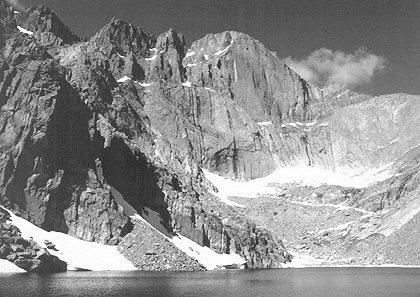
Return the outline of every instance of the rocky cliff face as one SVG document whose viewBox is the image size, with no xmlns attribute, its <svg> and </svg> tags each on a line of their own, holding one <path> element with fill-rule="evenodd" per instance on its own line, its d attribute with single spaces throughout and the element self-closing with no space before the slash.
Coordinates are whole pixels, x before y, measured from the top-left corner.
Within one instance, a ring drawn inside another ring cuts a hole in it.
<svg viewBox="0 0 420 297">
<path fill-rule="evenodd" d="M 280 241 L 244 219 L 228 206 L 221 205 L 209 191 L 200 169 L 209 147 L 201 145 L 203 134 L 199 122 L 195 120 L 201 112 L 194 106 L 195 92 L 188 84 L 183 62 L 187 50 L 184 38 L 172 29 L 157 37 L 145 33 L 139 28 L 119 20 L 113 20 L 89 41 L 82 43 L 57 17 L 50 9 L 44 7 L 32 8 L 21 14 L 11 14 L 11 8 L 7 8 L 5 27 L 11 35 L 5 36 L 0 60 L 1 68 L 0 92 L 1 104 L 1 163 L 0 167 L 2 204 L 21 211 L 24 217 L 44 229 L 63 232 L 85 240 L 117 245 L 129 232 L 137 232 L 135 237 L 141 237 L 133 226 L 132 216 L 138 213 L 169 235 L 177 232 L 220 253 L 237 253 L 245 259 L 249 268 L 277 267 L 289 258 Z M 148 217 L 148 210 L 157 213 L 161 220 L 157 224 Z"/>
<path fill-rule="evenodd" d="M 249 268 L 276 268 L 291 259 L 277 236 L 259 227 L 241 210 L 225 204 L 216 197 L 218 191 L 204 175 L 202 168 L 239 182 L 270 175 L 275 169 L 296 166 L 305 166 L 333 171 L 345 168 L 368 168 L 386 165 L 418 143 L 418 98 L 405 95 L 372 98 L 339 88 L 321 89 L 305 81 L 258 41 L 245 34 L 233 31 L 208 35 L 188 46 L 183 36 L 172 29 L 156 37 L 125 21 L 113 19 L 88 41 L 82 42 L 49 8 L 37 6 L 19 14 L 0 0 L 0 202 L 44 229 L 63 232 L 84 240 L 119 246 L 121 252 L 141 269 L 201 269 L 199 265 L 180 252 L 170 252 L 176 248 L 158 236 L 180 234 L 218 253 L 235 253 L 241 255 Z M 391 203 L 399 199 L 401 193 L 378 187 L 365 190 L 344 189 L 337 199 L 355 206 L 378 208 L 377 197 L 385 197 Z M 416 180 L 406 167 L 408 156 L 395 171 L 401 170 L 408 179 L 395 181 L 393 189 L 413 185 Z M 313 190 L 290 188 L 291 196 Z M 139 214 L 144 221 L 135 220 Z M 160 244 L 151 247 L 153 240 Z"/>
</svg>

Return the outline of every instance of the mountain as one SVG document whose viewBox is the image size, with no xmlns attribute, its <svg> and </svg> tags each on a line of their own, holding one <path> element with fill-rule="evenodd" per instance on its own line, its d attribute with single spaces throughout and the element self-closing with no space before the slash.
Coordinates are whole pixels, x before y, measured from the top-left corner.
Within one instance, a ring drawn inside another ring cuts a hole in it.
<svg viewBox="0 0 420 297">
<path fill-rule="evenodd" d="M 0 208 L 4 214 L 0 219 L 0 258 L 7 259 L 25 270 L 36 271 L 38 266 L 61 271 L 64 261 L 68 269 L 88 269 L 195 270 L 224 268 L 276 268 L 293 264 L 300 259 L 311 257 L 311 263 L 378 264 L 418 264 L 418 239 L 419 181 L 419 96 L 400 94 L 373 97 L 338 88 L 321 89 L 304 80 L 258 41 L 245 34 L 232 31 L 208 35 L 188 46 L 183 36 L 172 29 L 158 36 L 146 33 L 141 28 L 114 18 L 89 40 L 82 42 L 48 7 L 34 7 L 19 13 L 0 0 L 0 150 Z M 49 256 L 35 262 L 36 249 Z M 18 252 L 11 247 L 16 241 L 26 242 Z M 395 249 L 397 244 L 410 238 L 409 244 L 403 249 Z M 379 251 L 384 255 L 379 259 L 371 257 Z"/>
</svg>

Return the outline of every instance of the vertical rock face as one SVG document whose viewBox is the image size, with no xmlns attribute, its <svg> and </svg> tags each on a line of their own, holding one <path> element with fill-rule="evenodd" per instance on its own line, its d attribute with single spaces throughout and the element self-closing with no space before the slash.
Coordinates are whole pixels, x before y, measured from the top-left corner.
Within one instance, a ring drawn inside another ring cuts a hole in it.
<svg viewBox="0 0 420 297">
<path fill-rule="evenodd" d="M 162 220 L 155 227 L 165 229 L 168 234 L 178 232 L 202 245 L 207 246 L 220 253 L 236 252 L 246 258 L 248 268 L 277 267 L 289 258 L 280 241 L 241 217 L 235 210 L 218 202 L 209 192 L 199 167 L 216 162 L 216 168 L 228 168 L 230 154 L 234 161 L 242 156 L 235 147 L 235 134 L 245 133 L 239 139 L 271 166 L 271 157 L 265 157 L 263 152 L 268 152 L 253 135 L 257 130 L 246 112 L 236 108 L 236 103 L 224 95 L 228 90 L 219 93 L 216 102 L 219 115 L 213 114 L 212 98 L 206 89 L 190 88 L 183 60 L 187 52 L 184 38 L 172 29 L 156 38 L 123 21 L 113 20 L 89 41 L 82 43 L 48 8 L 40 7 L 18 14 L 4 27 L 11 32 L 5 40 L 0 59 L 1 128 L 0 135 L 0 187 L 2 203 L 20 210 L 27 219 L 47 230 L 61 231 L 85 240 L 116 244 L 134 228 L 129 217 L 138 212 L 148 220 L 148 210 L 158 214 Z M 211 146 L 220 139 L 220 133 L 210 126 L 221 123 L 222 129 L 228 128 L 228 158 L 223 152 L 224 144 L 215 150 Z M 252 128 L 230 128 L 247 118 Z M 233 110 L 232 117 L 221 114 L 226 105 Z M 17 25 L 34 34 L 18 32 Z M 197 100 L 197 94 L 204 97 Z"/>
<path fill-rule="evenodd" d="M 123 216 L 116 203 L 107 189 L 97 189 L 101 182 L 96 174 L 95 152 L 94 145 L 89 136 L 89 121 L 92 115 L 81 100 L 80 96 L 65 79 L 65 70 L 57 65 L 44 49 L 31 40 L 17 38 L 10 41 L 3 50 L 4 55 L 2 60 L 4 81 L 0 84 L 2 99 L 0 117 L 2 125 L 1 144 L 2 150 L 0 175 L 2 180 L 2 195 L 12 203 L 27 211 L 33 222 L 45 229 L 61 231 L 89 240 L 96 240 L 106 242 L 119 235 L 119 231 L 127 224 L 128 219 Z M 99 216 L 103 216 L 101 221 L 93 220 Z"/>
<path fill-rule="evenodd" d="M 312 115 L 309 106 L 310 102 L 320 99 L 318 94 L 319 90 L 307 83 L 277 58 L 273 53 L 269 51 L 258 41 L 245 34 L 236 32 L 224 32 L 224 33 L 208 35 L 202 39 L 193 43 L 184 61 L 190 78 L 196 85 L 212 87 L 217 90 L 229 90 L 233 100 L 249 114 L 254 121 L 259 122 L 271 121 L 277 124 L 289 121 L 303 121 L 311 119 Z"/>
<path fill-rule="evenodd" d="M 156 37 L 124 21 L 113 19 L 89 41 L 82 42 L 57 17 L 53 11 L 45 7 L 32 8 L 18 15 L 0 1 L 0 114 L 0 185 L 1 203 L 20 210 L 29 220 L 47 230 L 61 231 L 85 240 L 117 245 L 120 241 L 126 250 L 132 246 L 122 239 L 127 234 L 134 240 L 143 229 L 133 228 L 132 217 L 139 214 L 161 232 L 169 235 L 179 233 L 220 253 L 238 253 L 245 259 L 249 268 L 277 267 L 291 258 L 279 240 L 243 217 L 240 211 L 224 204 L 211 194 L 211 187 L 200 169 L 205 168 L 224 176 L 240 180 L 246 180 L 266 176 L 279 166 L 300 165 L 320 166 L 330 169 L 353 162 L 364 152 L 358 152 L 360 132 L 352 130 L 353 122 L 361 120 L 348 115 L 370 97 L 339 90 L 325 92 L 303 80 L 258 41 L 243 33 L 229 32 L 208 35 L 188 47 L 182 35 L 172 29 Z M 352 153 L 342 151 L 336 144 L 345 142 Z M 377 114 L 372 106 L 366 103 L 373 115 Z M 368 163 L 375 157 L 365 154 Z M 401 144 L 395 151 L 409 147 Z M 389 104 L 393 108 L 405 103 Z M 399 128 L 390 134 L 399 134 Z"/>
</svg>

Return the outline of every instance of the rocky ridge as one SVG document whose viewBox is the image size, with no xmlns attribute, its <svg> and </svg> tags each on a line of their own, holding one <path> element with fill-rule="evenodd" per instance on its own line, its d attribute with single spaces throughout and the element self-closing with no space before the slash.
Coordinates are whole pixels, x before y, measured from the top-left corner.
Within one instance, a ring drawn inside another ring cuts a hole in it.
<svg viewBox="0 0 420 297">
<path fill-rule="evenodd" d="M 23 14 L 11 15 L 7 9 L 7 17 L 14 20 L 6 25 L 11 34 L 6 36 L 1 58 L 2 79 L 0 85 L 3 102 L 0 116 L 3 128 L 1 137 L 2 159 L 0 168 L 2 204 L 20 210 L 25 218 L 46 230 L 64 232 L 82 239 L 116 245 L 130 232 L 137 232 L 130 217 L 136 213 L 146 216 L 143 211 L 147 206 L 160 214 L 163 225 L 169 233 L 178 232 L 220 253 L 235 252 L 246 258 L 248 268 L 277 267 L 289 258 L 280 241 L 235 214 L 235 210 L 226 207 L 218 209 L 217 200 L 210 194 L 197 162 L 202 156 L 191 150 L 193 145 L 184 133 L 201 134 L 199 126 L 191 122 L 190 89 L 184 86 L 186 82 L 182 61 L 186 51 L 185 39 L 173 30 L 156 37 L 145 33 L 139 28 L 119 20 L 113 20 L 89 41 L 81 43 L 58 20 L 52 11 L 44 7 L 32 8 Z M 18 30 L 17 24 L 24 26 L 26 31 Z M 223 217 L 232 223 L 228 225 L 222 222 Z M 172 127 L 177 129 L 176 135 L 172 133 Z"/>
<path fill-rule="evenodd" d="M 156 249 L 151 243 L 158 240 L 152 229 L 158 229 L 169 237 L 178 233 L 219 253 L 237 253 L 246 260 L 248 268 L 275 268 L 292 259 L 279 238 L 283 238 L 291 250 L 306 244 L 295 240 L 296 236 L 282 231 L 294 225 L 301 208 L 292 208 L 297 215 L 274 226 L 260 212 L 260 203 L 247 202 L 252 211 L 247 212 L 219 201 L 217 188 L 204 176 L 202 168 L 239 182 L 267 176 L 277 169 L 300 166 L 331 171 L 351 170 L 360 172 L 387 167 L 390 177 L 372 185 L 362 187 L 278 185 L 280 195 L 261 202 L 262 209 L 274 202 L 273 210 L 288 203 L 340 204 L 374 213 L 367 218 L 356 212 L 326 224 L 322 221 L 318 231 L 346 223 L 354 225 L 345 236 L 340 233 L 333 250 L 338 253 L 354 242 L 382 232 L 374 222 L 380 218 L 382 227 L 394 219 L 391 211 L 412 208 L 418 195 L 418 167 L 411 165 L 418 157 L 419 97 L 403 94 L 388 95 L 374 98 L 337 87 L 323 90 L 305 81 L 258 41 L 245 34 L 231 31 L 208 35 L 188 46 L 183 36 L 172 29 L 156 37 L 125 21 L 113 19 L 89 40 L 83 42 L 47 7 L 36 7 L 18 14 L 0 0 L 0 41 L 2 53 L 0 57 L 0 150 L 0 202 L 45 230 L 60 231 L 85 240 L 116 245 L 138 268 L 148 270 L 201 269 L 200 265 L 179 252 L 166 241 Z M 331 253 L 331 249 L 311 248 L 322 256 Z M 135 220 L 135 215 L 141 215 L 153 228 Z M 169 253 L 153 252 L 166 245 Z M 152 218 L 151 213 L 158 214 L 158 220 Z M 328 236 L 336 236 L 334 229 Z"/>
</svg>

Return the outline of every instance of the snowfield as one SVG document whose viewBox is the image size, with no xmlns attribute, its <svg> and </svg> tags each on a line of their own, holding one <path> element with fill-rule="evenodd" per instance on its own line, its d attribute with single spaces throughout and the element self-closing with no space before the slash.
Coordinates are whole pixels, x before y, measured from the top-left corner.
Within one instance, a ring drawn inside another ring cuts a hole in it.
<svg viewBox="0 0 420 297">
<path fill-rule="evenodd" d="M 187 58 L 191 56 L 194 56 L 196 53 L 193 51 L 189 52 L 187 52 L 185 56 L 185 58 Z"/>
<path fill-rule="evenodd" d="M 207 247 L 203 247 L 191 240 L 183 236 L 178 234 L 169 240 L 179 249 L 185 253 L 189 256 L 195 259 L 208 270 L 213 270 L 231 266 L 235 267 L 240 267 L 247 262 L 239 255 L 234 253 L 228 254 L 219 254 Z"/>
<path fill-rule="evenodd" d="M 205 176 L 219 191 L 214 194 L 227 204 L 238 206 L 240 205 L 229 200 L 228 197 L 236 197 L 255 198 L 261 195 L 277 194 L 277 188 L 272 184 L 289 184 L 294 183 L 309 186 L 318 187 L 322 185 L 334 185 L 347 187 L 364 188 L 372 184 L 385 180 L 391 176 L 388 165 L 377 169 L 363 170 L 358 170 L 344 169 L 334 172 L 322 168 L 307 166 L 292 166 L 288 167 L 282 167 L 277 169 L 269 175 L 265 177 L 259 178 L 245 182 L 235 181 L 210 172 L 208 170 L 202 169 Z"/>
<path fill-rule="evenodd" d="M 131 78 L 127 76 L 125 76 L 117 80 L 117 82 L 122 83 L 126 81 L 131 80 Z"/>
<path fill-rule="evenodd" d="M 22 269 L 15 265 L 15 264 L 3 259 L 0 259 L 0 274 L 7 273 L 25 273 L 26 271 Z"/>
<path fill-rule="evenodd" d="M 257 125 L 260 126 L 271 126 L 272 124 L 272 122 L 268 121 L 264 121 L 266 122 L 257 122 Z"/>
<path fill-rule="evenodd" d="M 54 244 L 57 251 L 48 249 L 49 252 L 68 264 L 68 270 L 85 269 L 95 271 L 122 271 L 137 270 L 135 266 L 129 261 L 117 250 L 117 246 L 110 246 L 97 243 L 84 241 L 63 233 L 57 232 L 48 232 L 34 225 L 28 221 L 15 215 L 10 211 L 3 207 L 11 216 L 11 223 L 19 229 L 22 237 L 28 240 L 32 238 L 40 247 L 47 248 L 46 241 Z"/>
<path fill-rule="evenodd" d="M 149 58 L 144 59 L 147 61 L 153 61 L 157 59 L 158 55 L 156 54 L 151 57 Z"/>
<path fill-rule="evenodd" d="M 188 88 L 192 87 L 192 85 L 190 81 L 187 81 L 181 84 L 181 85 L 185 87 L 190 87 Z"/>
<path fill-rule="evenodd" d="M 21 32 L 28 35 L 32 35 L 35 34 L 31 31 L 25 29 L 25 28 L 18 26 L 17 25 L 17 29 Z"/>
<path fill-rule="evenodd" d="M 105 245 L 93 242 L 89 242 L 78 239 L 66 234 L 58 232 L 48 232 L 17 216 L 7 209 L 3 207 L 10 215 L 10 223 L 17 227 L 21 231 L 21 236 L 27 240 L 32 239 L 43 248 L 47 248 L 49 252 L 68 264 L 67 270 L 73 270 L 84 269 L 94 271 L 130 271 L 138 269 L 118 251 L 116 246 Z M 130 217 L 134 220 L 140 220 L 154 229 L 162 236 L 176 247 L 191 257 L 195 259 L 208 270 L 212 270 L 230 266 L 235 267 L 240 267 L 247 262 L 242 257 L 235 253 L 227 254 L 219 254 L 207 247 L 203 247 L 191 240 L 181 235 L 167 236 L 161 230 L 165 229 L 155 227 L 139 215 L 136 214 Z M 0 273 L 25 272 L 15 265 L 7 261 L 0 261 Z M 160 224 L 161 219 L 158 214 L 149 210 L 150 218 L 154 224 Z M 46 242 L 52 243 L 57 250 L 48 249 Z"/>
<path fill-rule="evenodd" d="M 162 236 L 180 250 L 189 256 L 195 259 L 208 270 L 220 269 L 224 267 L 240 267 L 247 262 L 239 255 L 234 253 L 228 254 L 219 254 L 207 247 L 203 247 L 191 240 L 179 234 L 175 234 L 175 236 L 169 236 L 163 233 L 164 227 L 159 228 L 161 220 L 158 214 L 147 208 L 148 216 L 148 220 L 145 219 L 138 214 L 130 217 L 134 220 L 139 220 L 146 224 L 158 232 Z M 150 221 L 154 224 L 152 225 L 149 221 Z"/>
</svg>

